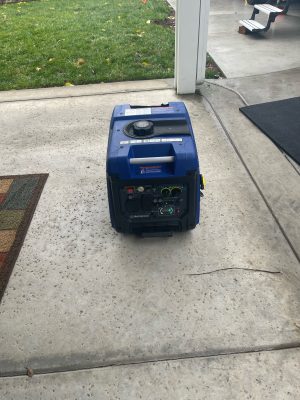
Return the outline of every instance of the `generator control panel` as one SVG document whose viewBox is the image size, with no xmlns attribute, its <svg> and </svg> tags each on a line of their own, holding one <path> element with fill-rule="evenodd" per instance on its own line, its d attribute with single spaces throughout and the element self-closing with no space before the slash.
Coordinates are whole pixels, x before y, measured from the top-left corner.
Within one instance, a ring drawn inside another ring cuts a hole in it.
<svg viewBox="0 0 300 400">
<path fill-rule="evenodd" d="M 120 193 L 122 212 L 131 219 L 151 218 L 174 217 L 181 217 L 187 210 L 187 185 L 183 184 L 165 184 L 161 185 L 151 185 L 129 186 L 125 186 L 120 189 Z"/>
</svg>

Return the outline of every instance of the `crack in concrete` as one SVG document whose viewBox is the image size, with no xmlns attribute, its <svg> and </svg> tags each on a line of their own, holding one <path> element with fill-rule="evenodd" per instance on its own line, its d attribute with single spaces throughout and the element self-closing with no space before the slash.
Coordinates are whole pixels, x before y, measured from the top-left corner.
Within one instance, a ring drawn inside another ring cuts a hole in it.
<svg viewBox="0 0 300 400">
<path fill-rule="evenodd" d="M 282 274 L 282 272 L 280 271 L 275 271 L 259 269 L 244 268 L 234 267 L 229 267 L 227 268 L 223 268 L 205 272 L 199 273 L 190 273 L 185 275 L 190 276 L 196 276 L 207 275 L 215 273 L 222 271 L 233 270 L 239 270 L 246 271 L 259 272 L 271 274 Z"/>
</svg>

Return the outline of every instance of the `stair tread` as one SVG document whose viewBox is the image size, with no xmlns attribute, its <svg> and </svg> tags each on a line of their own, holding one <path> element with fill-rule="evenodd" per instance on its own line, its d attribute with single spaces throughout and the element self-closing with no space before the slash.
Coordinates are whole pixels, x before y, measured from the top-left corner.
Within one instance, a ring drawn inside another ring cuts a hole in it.
<svg viewBox="0 0 300 400">
<path fill-rule="evenodd" d="M 277 7 L 273 6 L 269 4 L 258 4 L 254 6 L 257 10 L 261 11 L 266 14 L 275 13 L 282 13 L 283 11 L 283 10 Z"/>
<path fill-rule="evenodd" d="M 240 20 L 239 22 L 249 30 L 252 31 L 261 30 L 265 29 L 265 26 L 258 22 L 259 21 L 251 20 Z"/>
</svg>

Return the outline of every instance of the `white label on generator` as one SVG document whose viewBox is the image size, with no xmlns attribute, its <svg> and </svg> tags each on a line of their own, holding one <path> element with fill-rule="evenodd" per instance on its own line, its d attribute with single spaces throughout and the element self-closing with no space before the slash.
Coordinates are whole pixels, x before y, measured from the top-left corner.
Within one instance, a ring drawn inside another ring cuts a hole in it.
<svg viewBox="0 0 300 400">
<path fill-rule="evenodd" d="M 151 108 L 138 108 L 136 109 L 126 109 L 125 112 L 125 116 L 129 116 L 146 115 L 150 115 L 151 113 Z"/>
<path fill-rule="evenodd" d="M 182 142 L 182 138 L 162 138 L 161 141 L 164 142 Z"/>
<path fill-rule="evenodd" d="M 181 142 L 184 140 L 181 138 L 155 138 L 151 139 L 146 139 L 134 140 L 124 141 L 120 141 L 120 145 L 130 144 L 134 144 L 151 143 L 156 143 L 175 142 Z"/>
</svg>

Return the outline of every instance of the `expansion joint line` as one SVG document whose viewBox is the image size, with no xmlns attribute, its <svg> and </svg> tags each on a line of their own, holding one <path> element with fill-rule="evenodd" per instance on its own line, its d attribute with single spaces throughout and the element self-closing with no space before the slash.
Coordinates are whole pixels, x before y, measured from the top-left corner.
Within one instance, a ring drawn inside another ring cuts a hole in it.
<svg viewBox="0 0 300 400">
<path fill-rule="evenodd" d="M 230 356 L 249 355 L 257 353 L 262 353 L 286 350 L 300 350 L 300 341 L 295 342 L 274 345 L 266 345 L 237 349 L 207 351 L 203 353 L 199 352 L 174 355 L 159 356 L 142 360 L 123 360 L 104 364 L 93 362 L 92 365 L 79 365 L 79 364 L 53 368 L 47 368 L 47 367 L 34 370 L 33 368 L 29 367 L 24 368 L 24 373 L 18 372 L 4 373 L 0 376 L 0 380 L 10 377 L 34 376 L 71 372 L 76 372 L 98 369 L 127 366 L 150 364 L 156 363 L 171 362 L 200 359 L 198 360 L 204 359 Z"/>
</svg>

